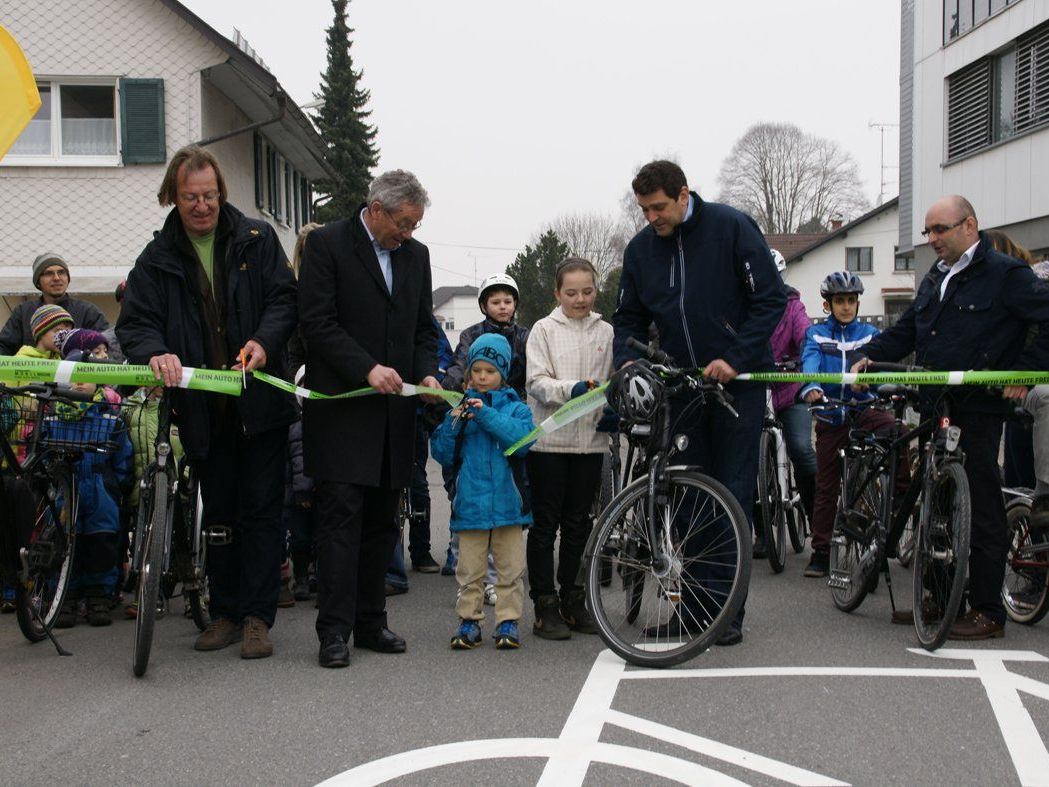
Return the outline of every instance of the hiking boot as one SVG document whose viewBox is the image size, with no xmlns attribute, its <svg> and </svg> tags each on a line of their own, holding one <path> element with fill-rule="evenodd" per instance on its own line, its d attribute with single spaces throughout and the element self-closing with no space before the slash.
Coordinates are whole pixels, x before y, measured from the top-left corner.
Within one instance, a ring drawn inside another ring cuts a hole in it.
<svg viewBox="0 0 1049 787">
<path fill-rule="evenodd" d="M 494 585 L 485 582 L 484 591 L 484 604 L 488 606 L 493 606 L 496 604 L 498 597 Z"/>
<path fill-rule="evenodd" d="M 571 632 L 561 615 L 559 608 L 561 603 L 556 595 L 544 595 L 535 600 L 535 621 L 533 627 L 533 634 L 544 639 L 563 640 L 570 638 Z"/>
<path fill-rule="evenodd" d="M 479 624 L 474 620 L 461 619 L 460 625 L 456 633 L 451 639 L 451 648 L 458 650 L 467 650 L 472 649 L 479 645 L 482 639 Z"/>
<path fill-rule="evenodd" d="M 596 634 L 598 631 L 585 605 L 585 593 L 581 590 L 573 590 L 566 594 L 560 605 L 560 614 L 570 630 L 587 634 Z"/>
<path fill-rule="evenodd" d="M 63 603 L 59 613 L 54 624 L 54 628 L 65 629 L 71 628 L 75 626 L 77 621 L 78 605 L 77 600 L 67 598 Z"/>
<path fill-rule="evenodd" d="M 87 619 L 90 626 L 99 627 L 111 625 L 112 621 L 110 610 L 110 600 L 105 597 L 89 597 L 87 600 Z"/>
<path fill-rule="evenodd" d="M 246 616 L 243 623 L 243 638 L 240 656 L 244 659 L 266 658 L 273 654 L 273 646 L 268 634 L 268 627 L 265 622 L 255 616 Z"/>
<path fill-rule="evenodd" d="M 829 568 L 829 552 L 819 551 L 814 551 L 811 556 L 810 561 L 803 573 L 803 576 L 816 578 L 828 576 Z"/>
<path fill-rule="evenodd" d="M 428 552 L 418 559 L 412 559 L 412 566 L 413 570 L 419 573 L 438 573 L 441 567 L 436 562 Z"/>
<path fill-rule="evenodd" d="M 520 642 L 518 630 L 518 624 L 516 620 L 504 620 L 497 627 L 494 636 L 496 649 L 516 649 L 520 648 Z"/>
<path fill-rule="evenodd" d="M 194 649 L 200 651 L 212 651 L 222 649 L 241 640 L 243 636 L 243 631 L 241 626 L 228 619 L 219 619 L 211 622 L 204 631 L 197 638 L 194 644 Z"/>
<path fill-rule="evenodd" d="M 277 603 L 277 608 L 287 608 L 294 607 L 296 600 L 291 590 L 286 582 L 281 582 Z"/>
<path fill-rule="evenodd" d="M 1031 530 L 1038 530 L 1042 531 L 1049 530 L 1049 494 L 1041 494 L 1034 497 L 1031 507 L 1029 519 L 1029 526 Z"/>
</svg>

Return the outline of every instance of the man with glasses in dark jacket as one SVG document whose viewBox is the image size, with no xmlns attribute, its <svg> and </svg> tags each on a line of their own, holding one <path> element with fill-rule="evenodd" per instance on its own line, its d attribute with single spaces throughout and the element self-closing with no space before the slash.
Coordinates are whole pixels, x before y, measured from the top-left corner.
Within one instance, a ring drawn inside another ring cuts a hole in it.
<svg viewBox="0 0 1049 787">
<path fill-rule="evenodd" d="M 920 282 L 915 298 L 898 322 L 868 343 L 851 371 L 862 371 L 869 361 L 897 361 L 914 352 L 916 365 L 939 371 L 992 370 L 1049 370 L 1049 285 L 1039 280 L 1027 264 L 995 250 L 980 228 L 972 204 L 962 196 L 947 196 L 937 201 L 927 212 L 922 233 L 939 259 Z M 949 391 L 952 423 L 960 427 L 971 505 L 968 610 L 951 628 L 949 639 L 974 640 L 1003 637 L 1006 615 L 1001 596 L 1009 540 L 997 461 L 1004 415 L 1028 393 L 1025 386 L 1007 386 L 1000 398 L 981 386 L 960 386 Z M 947 393 L 941 387 L 922 389 L 927 408 Z M 1033 323 L 1039 326 L 1038 338 L 1028 350 L 1024 349 L 1028 329 Z"/>
<path fill-rule="evenodd" d="M 174 205 L 163 227 L 141 254 L 129 276 L 116 332 L 130 362 L 149 365 L 159 381 L 172 389 L 171 400 L 185 453 L 198 469 L 204 505 L 204 524 L 212 535 L 207 562 L 212 622 L 194 643 L 197 650 L 217 650 L 242 640 L 242 658 L 263 658 L 274 652 L 268 632 L 275 618 L 282 553 L 282 510 L 287 427 L 297 417 L 291 397 L 276 388 L 247 377 L 247 387 L 239 398 L 178 388 L 183 367 L 253 371 L 261 368 L 278 377 L 286 377 L 284 350 L 296 322 L 296 287 L 291 267 L 271 225 L 248 218 L 227 201 L 227 189 L 217 159 L 205 149 L 190 145 L 173 155 L 158 195 L 161 206 Z"/>
</svg>

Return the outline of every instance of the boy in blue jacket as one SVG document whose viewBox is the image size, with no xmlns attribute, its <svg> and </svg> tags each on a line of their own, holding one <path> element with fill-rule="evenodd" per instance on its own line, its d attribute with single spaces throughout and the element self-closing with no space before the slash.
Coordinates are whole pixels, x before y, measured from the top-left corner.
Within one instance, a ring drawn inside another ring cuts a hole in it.
<svg viewBox="0 0 1049 787">
<path fill-rule="evenodd" d="M 489 550 L 494 558 L 497 576 L 495 613 L 497 622 L 494 638 L 498 649 L 519 648 L 518 622 L 523 608 L 523 577 L 525 566 L 523 528 L 533 522 L 518 459 L 527 449 L 522 449 L 512 458 L 504 457 L 502 452 L 533 429 L 532 413 L 507 383 L 512 357 L 509 342 L 498 334 L 483 334 L 470 345 L 466 369 L 466 391 L 463 403 L 449 412 L 432 437 L 432 455 L 437 462 L 456 473 L 450 527 L 459 537 L 459 559 L 455 574 L 461 588 L 456 608 L 461 623 L 451 642 L 452 649 L 472 649 L 482 641 L 479 623 L 484 618 L 484 586 Z"/>
<path fill-rule="evenodd" d="M 807 331 L 801 357 L 803 373 L 843 373 L 848 371 L 857 353 L 879 332 L 876 326 L 858 321 L 859 297 L 865 288 L 856 273 L 844 271 L 830 274 L 820 283 L 824 311 L 830 315 L 823 324 L 811 326 Z M 829 569 L 829 549 L 840 488 L 841 466 L 839 452 L 848 442 L 849 427 L 845 422 L 843 410 L 838 408 L 822 413 L 815 426 L 817 467 L 815 500 L 811 525 L 812 557 L 804 572 L 805 577 L 824 577 Z M 870 431 L 892 425 L 894 416 L 884 411 L 867 409 L 860 415 L 859 426 Z M 850 385 L 826 385 L 828 397 L 843 400 L 862 400 L 874 398 L 869 391 L 854 392 Z M 811 382 L 802 388 L 798 396 L 812 405 L 824 397 L 824 386 Z"/>
</svg>

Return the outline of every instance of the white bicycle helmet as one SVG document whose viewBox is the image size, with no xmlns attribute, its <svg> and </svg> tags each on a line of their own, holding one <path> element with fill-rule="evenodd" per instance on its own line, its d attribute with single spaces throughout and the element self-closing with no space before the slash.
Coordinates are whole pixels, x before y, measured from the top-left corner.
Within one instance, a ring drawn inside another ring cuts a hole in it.
<svg viewBox="0 0 1049 787">
<path fill-rule="evenodd" d="M 508 289 L 512 292 L 515 303 L 520 301 L 519 289 L 515 280 L 510 276 L 506 274 L 495 274 L 485 278 L 481 284 L 478 295 L 478 302 L 483 314 L 484 312 L 484 305 L 489 290 L 497 287 L 501 288 Z"/>
<path fill-rule="evenodd" d="M 782 274 L 786 269 L 786 261 L 782 254 L 777 249 L 770 249 L 777 271 Z"/>
</svg>

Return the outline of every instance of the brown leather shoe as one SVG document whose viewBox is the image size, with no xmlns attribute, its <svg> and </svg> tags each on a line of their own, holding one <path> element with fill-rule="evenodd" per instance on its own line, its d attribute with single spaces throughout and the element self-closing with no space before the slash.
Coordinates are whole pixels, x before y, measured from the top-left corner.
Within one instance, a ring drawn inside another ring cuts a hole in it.
<svg viewBox="0 0 1049 787">
<path fill-rule="evenodd" d="M 954 640 L 971 641 L 1004 637 L 1004 625 L 996 623 L 980 612 L 971 611 L 956 621 L 948 633 L 948 639 Z"/>
<path fill-rule="evenodd" d="M 930 623 L 940 619 L 941 615 L 938 605 L 929 598 L 925 598 L 922 603 L 923 611 L 923 622 Z M 891 623 L 899 625 L 910 625 L 914 623 L 913 609 L 899 609 L 893 611 L 891 617 Z"/>
<path fill-rule="evenodd" d="M 219 619 L 211 622 L 205 630 L 199 635 L 194 644 L 194 649 L 201 651 L 212 651 L 222 649 L 242 639 L 242 628 L 232 621 L 225 619 Z"/>
<path fill-rule="evenodd" d="M 241 650 L 241 658 L 248 659 L 263 658 L 271 656 L 273 652 L 273 646 L 268 634 L 268 625 L 260 619 L 252 616 L 244 618 L 243 629 L 243 640 Z"/>
</svg>

